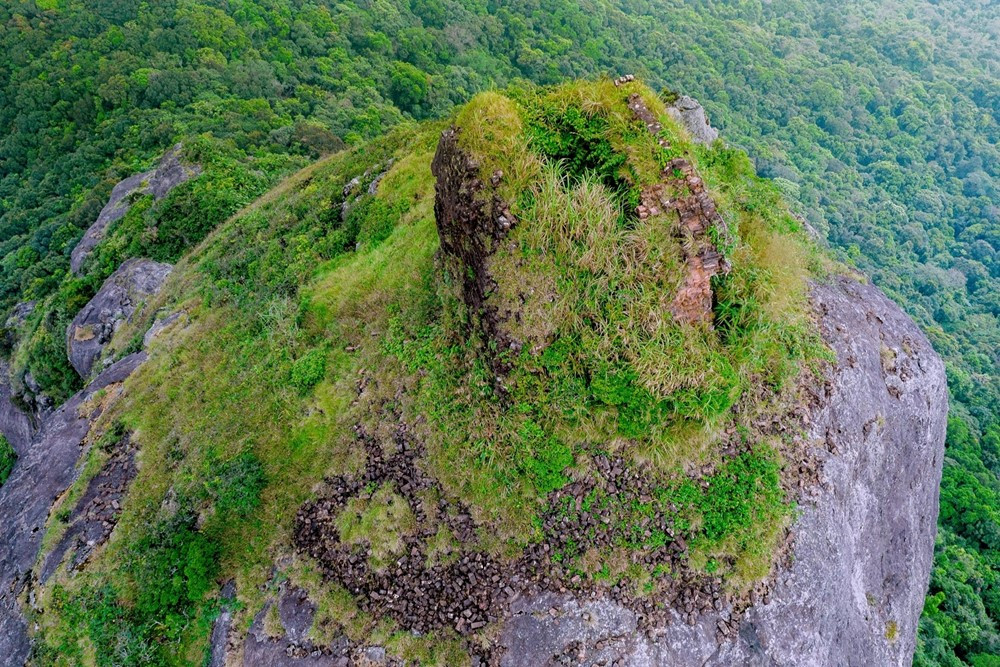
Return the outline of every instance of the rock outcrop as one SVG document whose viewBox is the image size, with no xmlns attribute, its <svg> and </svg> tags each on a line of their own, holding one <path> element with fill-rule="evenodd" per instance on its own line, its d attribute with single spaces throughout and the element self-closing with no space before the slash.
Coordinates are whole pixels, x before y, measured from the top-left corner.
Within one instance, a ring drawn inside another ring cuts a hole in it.
<svg viewBox="0 0 1000 667">
<path fill-rule="evenodd" d="M 34 431 L 34 427 L 28 415 L 24 413 L 14 400 L 13 394 L 9 382 L 9 369 L 6 362 L 0 360 L 0 434 L 5 436 L 19 456 L 23 456 L 26 452 Z"/>
<path fill-rule="evenodd" d="M 491 183 L 485 183 L 479 176 L 479 164 L 459 146 L 459 128 L 450 128 L 443 133 L 431 166 L 432 172 L 436 178 L 435 217 L 441 243 L 442 255 L 449 271 L 461 281 L 463 298 L 484 340 L 495 341 L 497 350 L 519 349 L 523 343 L 512 336 L 507 325 L 508 314 L 499 302 L 504 295 L 497 294 L 497 281 L 491 269 L 491 259 L 503 239 L 516 222 L 509 208 L 495 192 L 503 173 L 494 174 Z M 498 355 L 493 355 L 491 360 L 495 372 L 502 373 L 504 369 Z"/>
<path fill-rule="evenodd" d="M 77 475 L 77 463 L 86 437 L 94 422 L 103 412 L 113 397 L 106 391 L 102 400 L 93 400 L 98 392 L 119 386 L 145 359 L 145 352 L 140 352 L 124 358 L 104 371 L 85 389 L 74 396 L 49 416 L 15 467 L 9 479 L 0 489 L 0 515 L 5 519 L 0 525 L 0 653 L 9 665 L 22 665 L 26 659 L 30 648 L 26 625 L 17 599 L 30 584 L 31 569 L 36 559 L 52 504 L 70 485 Z"/>
<path fill-rule="evenodd" d="M 181 160 L 181 145 L 178 144 L 166 152 L 155 169 L 126 178 L 114 187 L 108 202 L 101 211 L 97 219 L 88 229 L 71 253 L 71 271 L 79 275 L 88 256 L 104 237 L 110 225 L 125 216 L 131 206 L 132 194 L 149 194 L 156 200 L 163 199 L 173 188 L 201 173 L 201 168 L 197 165 L 186 165 Z"/>
<path fill-rule="evenodd" d="M 81 568 L 95 548 L 105 543 L 116 525 L 127 490 L 137 471 L 135 456 L 136 452 L 129 433 L 108 433 L 101 437 L 103 448 L 109 451 L 109 458 L 98 472 L 89 482 L 83 494 L 73 506 L 66 508 L 65 521 L 67 528 L 55 546 L 42 555 L 40 578 L 44 584 L 65 560 L 70 570 Z M 107 442 L 103 442 L 109 435 L 118 435 Z"/>
<path fill-rule="evenodd" d="M 687 271 L 683 285 L 678 291 L 671 305 L 671 312 L 678 321 L 688 323 L 710 323 L 714 320 L 712 278 L 730 273 L 730 264 L 712 239 L 713 232 L 720 238 L 728 234 L 726 225 L 693 166 L 687 159 L 675 158 L 664 169 L 665 183 L 672 185 L 673 191 L 684 193 L 666 200 L 663 188 L 651 192 L 656 202 L 666 210 L 677 211 L 677 234 L 681 239 Z"/>
<path fill-rule="evenodd" d="M 677 214 L 674 233 L 680 239 L 687 270 L 684 282 L 673 299 L 670 310 L 677 321 L 689 324 L 712 324 L 714 318 L 712 278 L 729 273 L 732 267 L 717 245 L 717 239 L 727 239 L 729 235 L 727 225 L 718 211 L 702 180 L 689 160 L 679 157 L 671 160 L 662 171 L 660 183 L 644 188 L 636 214 L 642 219 L 668 212 Z M 662 125 L 646 105 L 638 93 L 629 96 L 628 107 L 635 116 L 658 141 L 666 149 L 669 143 L 661 135 Z"/>
<path fill-rule="evenodd" d="M 709 124 L 705 110 L 697 100 L 687 96 L 680 96 L 672 105 L 668 106 L 667 111 L 669 115 L 686 129 L 691 139 L 697 143 L 704 144 L 710 144 L 716 140 L 719 135 L 718 131 Z"/>
<path fill-rule="evenodd" d="M 497 628 L 498 644 L 487 660 L 508 667 L 594 664 L 644 666 L 868 665 L 905 666 L 911 662 L 933 554 L 947 412 L 947 389 L 943 364 L 917 326 L 876 288 L 845 277 L 812 286 L 811 299 L 822 336 L 837 357 L 815 387 L 812 405 L 803 408 L 810 479 L 820 479 L 801 502 L 787 547 L 791 555 L 776 565 L 771 579 L 743 601 L 716 595 L 687 606 L 647 612 L 597 588 L 572 590 L 568 585 L 527 586 L 525 581 L 545 578 L 528 564 L 506 569 L 488 559 L 464 558 L 476 568 L 474 577 L 457 569 L 426 570 L 425 537 L 410 535 L 392 573 L 372 574 L 338 539 L 333 521 L 358 488 L 386 481 L 367 468 L 361 476 L 329 480 L 328 495 L 302 508 L 296 524 L 296 545 L 318 562 L 325 576 L 355 593 L 366 612 L 395 619 L 401 627 L 421 634 L 450 626 L 463 636 L 488 625 Z M 519 313 L 503 304 L 525 302 L 498 282 L 494 257 L 517 222 L 497 192 L 503 173 L 482 177 L 479 164 L 461 149 L 458 129 L 444 131 L 431 169 L 437 178 L 435 212 L 441 244 L 441 261 L 456 281 L 496 373 L 504 372 L 502 352 L 526 343 L 510 332 Z M 728 269 L 716 244 L 726 227 L 691 163 L 680 157 L 663 171 L 661 184 L 643 192 L 639 218 L 675 211 L 689 275 L 670 311 L 682 322 L 709 323 L 712 310 L 711 277 Z M 412 494 L 432 483 L 400 462 L 397 486 Z M 655 135 L 655 119 L 643 118 L 644 105 L 629 106 Z M 398 443 L 400 453 L 414 446 L 407 441 Z M 381 459 L 370 450 L 369 466 Z M 541 562 L 527 549 L 524 559 Z"/>
<path fill-rule="evenodd" d="M 243 667 L 346 667 L 360 663 L 351 658 L 356 646 L 345 637 L 340 637 L 329 646 L 317 647 L 308 638 L 317 608 L 307 597 L 306 592 L 294 586 L 283 583 L 279 586 L 276 599 L 267 603 L 262 611 L 256 616 L 243 645 Z M 267 629 L 266 616 L 276 611 L 278 627 L 269 629 L 279 636 L 272 636 Z"/>
<path fill-rule="evenodd" d="M 693 626 L 679 621 L 640 634 L 636 614 L 606 599 L 581 600 L 549 593 L 518 600 L 501 635 L 505 667 L 547 664 L 585 664 L 595 661 L 639 667 L 658 665 L 749 666 L 910 665 L 930 571 L 935 535 L 947 413 L 947 390 L 943 364 L 919 328 L 875 287 L 843 278 L 813 287 L 812 296 L 824 337 L 838 356 L 811 413 L 809 435 L 822 464 L 821 483 L 812 502 L 803 504 L 793 529 L 792 566 L 778 572 L 770 593 L 743 613 L 737 636 L 719 643 L 716 630 L 728 617 L 728 610 L 702 615 Z"/>
<path fill-rule="evenodd" d="M 83 379 L 89 377 L 95 364 L 119 327 L 133 316 L 138 308 L 150 297 L 158 293 L 171 270 L 172 266 L 145 259 L 133 259 L 127 261 L 107 279 L 102 287 L 89 303 L 78 313 L 67 329 L 67 349 L 70 362 Z"/>
<path fill-rule="evenodd" d="M 20 456 L 10 478 L 0 489 L 0 515 L 6 519 L 0 526 L 0 653 L 10 665 L 23 665 L 31 649 L 20 598 L 32 584 L 32 569 L 38 557 L 46 522 L 55 501 L 70 487 L 79 472 L 77 464 L 96 421 L 121 396 L 122 384 L 146 359 L 145 351 L 133 353 L 105 368 L 88 385 L 59 408 L 39 413 L 36 426 L 10 399 L 8 386 L 0 381 L 0 425 Z M 116 329 L 133 315 L 145 299 L 159 291 L 171 269 L 169 265 L 137 259 L 125 262 L 70 325 L 67 336 L 70 360 L 83 377 L 88 378 L 98 357 Z M 42 577 L 47 579 L 63 561 L 75 568 L 84 562 L 94 547 L 107 539 L 116 521 L 129 483 L 136 472 L 135 452 L 126 433 L 114 443 L 109 460 L 90 483 L 70 513 L 68 531 L 43 558 Z M 144 338 L 145 344 L 179 318 L 167 317 Z M 0 378 L 6 378 L 6 368 L 0 368 Z"/>
</svg>

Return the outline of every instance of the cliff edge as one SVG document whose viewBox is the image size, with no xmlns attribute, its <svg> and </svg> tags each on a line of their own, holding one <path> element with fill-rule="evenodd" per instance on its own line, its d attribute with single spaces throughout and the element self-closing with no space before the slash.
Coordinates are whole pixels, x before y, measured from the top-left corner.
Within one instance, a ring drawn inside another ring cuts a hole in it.
<svg viewBox="0 0 1000 667">
<path fill-rule="evenodd" d="M 934 549 L 947 408 L 944 366 L 915 324 L 880 292 L 828 258 L 742 152 L 717 141 L 700 105 L 653 92 L 631 77 L 480 94 L 445 123 L 410 126 L 308 168 L 227 222 L 175 266 L 131 261 L 111 278 L 65 334 L 73 365 L 95 381 L 18 442 L 18 467 L 0 491 L 0 507 L 11 516 L 0 551 L 0 647 L 15 657 L 58 653 L 80 663 L 135 658 L 158 664 L 184 663 L 194 654 L 221 665 L 681 666 L 909 665 Z M 158 337 L 156 343 L 109 366 L 106 360 Z M 18 437 L 31 425 L 20 418 L 6 430 Z"/>
<path fill-rule="evenodd" d="M 875 287 L 846 277 L 813 286 L 812 295 L 826 341 L 837 356 L 816 397 L 809 418 L 809 439 L 821 464 L 820 485 L 800 505 L 792 531 L 791 566 L 777 570 L 772 588 L 745 611 L 734 636 L 718 642 L 717 630 L 728 618 L 729 612 L 703 614 L 693 626 L 682 622 L 681 613 L 673 612 L 674 623 L 642 633 L 635 613 L 606 599 L 586 600 L 550 594 L 518 600 L 502 635 L 505 667 L 554 664 L 686 665 L 707 667 L 746 666 L 910 665 L 913 657 L 917 627 L 929 579 L 935 536 L 948 404 L 944 365 L 914 322 Z M 571 662 L 557 662 L 565 654 Z"/>
</svg>

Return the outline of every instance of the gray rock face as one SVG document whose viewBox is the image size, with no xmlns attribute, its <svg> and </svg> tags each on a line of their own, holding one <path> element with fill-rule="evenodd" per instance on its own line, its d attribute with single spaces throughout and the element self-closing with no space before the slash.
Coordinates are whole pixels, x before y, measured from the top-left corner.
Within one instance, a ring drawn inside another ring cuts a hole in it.
<svg viewBox="0 0 1000 667">
<path fill-rule="evenodd" d="M 680 96 L 667 110 L 668 114 L 685 128 L 694 142 L 704 144 L 710 144 L 718 138 L 719 134 L 717 130 L 709 125 L 705 111 L 701 104 L 689 96 Z"/>
<path fill-rule="evenodd" d="M 351 659 L 353 647 L 347 637 L 341 637 L 331 645 L 320 648 L 313 645 L 308 636 L 317 608 L 308 598 L 306 592 L 294 586 L 282 583 L 279 588 L 278 599 L 270 601 L 256 617 L 243 644 L 243 666 L 248 667 L 348 667 L 359 663 Z M 272 605 L 277 605 L 277 617 L 280 627 L 272 628 L 280 633 L 281 637 L 271 637 L 267 631 L 265 619 L 270 611 Z M 219 650 L 220 638 L 213 633 L 213 655 Z"/>
<path fill-rule="evenodd" d="M 185 313 L 182 311 L 176 311 L 164 317 L 158 317 L 144 336 L 143 341 L 144 348 L 148 348 L 152 342 L 156 339 L 167 329 L 179 321 Z"/>
<path fill-rule="evenodd" d="M 658 665 L 711 667 L 736 666 L 906 666 L 912 662 L 917 625 L 929 579 L 935 534 L 947 409 L 947 391 L 943 364 L 915 324 L 877 289 L 843 278 L 812 289 L 824 337 L 838 358 L 810 421 L 810 436 L 824 465 L 814 502 L 802 506 L 793 531 L 794 559 L 790 568 L 779 573 L 769 597 L 746 611 L 737 638 L 720 644 L 716 640 L 717 621 L 728 618 L 729 610 L 702 616 L 693 627 L 678 620 L 652 633 L 636 633 L 636 615 L 608 600 L 579 601 L 567 596 L 542 595 L 518 601 L 502 633 L 505 667 L 556 664 L 592 664 L 596 659 L 636 667 Z"/>
<path fill-rule="evenodd" d="M 171 270 L 171 265 L 158 263 L 145 259 L 133 259 L 127 261 L 107 279 L 102 287 L 89 303 L 79 312 L 67 329 L 67 351 L 70 362 L 80 375 L 85 378 L 89 377 L 95 363 L 119 327 L 130 319 L 141 304 L 150 297 L 158 293 Z"/>
<path fill-rule="evenodd" d="M 13 394 L 9 382 L 9 369 L 7 363 L 0 359 L 0 431 L 7 439 L 19 456 L 24 456 L 30 442 L 34 429 L 30 419 L 13 400 Z"/>
<path fill-rule="evenodd" d="M 16 304 L 10 313 L 6 321 L 5 326 L 10 329 L 15 329 L 21 327 L 33 312 L 36 305 L 36 301 L 29 301 Z"/>
<path fill-rule="evenodd" d="M 115 443 L 102 445 L 110 452 L 109 458 L 89 481 L 82 495 L 75 504 L 64 504 L 61 510 L 65 510 L 65 531 L 56 544 L 40 554 L 41 567 L 35 571 L 43 584 L 64 564 L 67 572 L 81 569 L 95 550 L 106 542 L 117 525 L 121 504 L 132 480 L 137 472 L 135 457 L 136 452 L 129 433 L 125 433 Z"/>
<path fill-rule="evenodd" d="M 45 523 L 54 500 L 66 490 L 76 477 L 78 460 L 84 439 L 101 410 L 100 403 L 89 404 L 88 400 L 101 389 L 123 381 L 146 359 L 142 352 L 124 358 L 103 372 L 97 379 L 48 417 L 24 455 L 19 460 L 7 482 L 0 489 L 0 579 L 0 656 L 11 666 L 24 664 L 30 649 L 26 626 L 17 598 L 29 583 L 31 569 L 37 555 L 44 532 Z"/>
<path fill-rule="evenodd" d="M 211 638 L 211 655 L 208 667 L 225 667 L 226 656 L 228 649 L 228 637 L 232 622 L 232 613 L 231 606 L 236 592 L 234 580 L 229 580 L 223 587 L 220 593 L 220 598 L 224 601 L 220 612 L 214 623 Z"/>
<path fill-rule="evenodd" d="M 71 271 L 79 275 L 86 259 L 104 237 L 108 227 L 114 222 L 125 216 L 131 206 L 130 195 L 137 193 L 152 195 L 156 201 L 166 196 L 174 187 L 199 174 L 201 170 L 200 166 L 182 164 L 180 160 L 181 145 L 178 144 L 165 153 L 156 169 L 151 171 L 134 175 L 118 183 L 113 189 L 108 202 L 72 252 L 71 257 Z"/>
</svg>

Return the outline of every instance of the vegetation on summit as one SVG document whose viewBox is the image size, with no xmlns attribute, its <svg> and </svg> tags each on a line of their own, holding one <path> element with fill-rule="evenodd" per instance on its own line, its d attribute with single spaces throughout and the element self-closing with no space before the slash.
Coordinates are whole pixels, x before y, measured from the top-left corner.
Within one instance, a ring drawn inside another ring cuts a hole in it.
<svg viewBox="0 0 1000 667">
<path fill-rule="evenodd" d="M 479 331 L 461 293 L 462 269 L 438 260 L 431 158 L 443 125 L 419 125 L 315 164 L 224 224 L 180 264 L 155 306 L 185 314 L 130 385 L 117 419 L 142 445 L 142 463 L 113 538 L 92 564 L 76 577 L 52 579 L 40 599 L 44 661 L 73 661 L 93 651 L 99 664 L 117 651 L 135 661 L 187 662 L 203 651 L 216 605 L 209 582 L 234 576 L 245 622 L 260 610 L 276 560 L 289 578 L 324 602 L 312 632 L 343 626 L 353 638 L 384 641 L 404 655 L 430 663 L 451 664 L 464 650 L 455 629 L 424 617 L 395 616 L 363 597 L 347 595 L 346 568 L 325 569 L 331 545 L 367 555 L 368 581 L 413 548 L 435 555 L 429 567 L 451 567 L 459 556 L 482 554 L 498 567 L 524 567 L 521 553 L 545 547 L 541 576 L 562 578 L 571 586 L 623 586 L 642 604 L 674 586 L 722 586 L 738 599 L 769 574 L 793 508 L 783 453 L 797 442 L 793 416 L 784 435 L 759 427 L 796 406 L 802 371 L 825 357 L 808 312 L 805 277 L 822 266 L 774 186 L 756 177 L 745 154 L 729 148 L 689 145 L 649 89 L 603 80 L 548 89 L 527 87 L 479 96 L 455 117 L 462 149 L 507 200 L 516 223 L 492 261 L 501 302 L 520 311 L 513 333 L 525 346 L 499 351 Z M 728 228 L 727 255 L 733 270 L 717 282 L 717 326 L 676 322 L 664 302 L 683 274 L 684 239 L 672 236 L 669 211 L 639 218 L 631 202 L 672 174 L 668 166 L 680 157 L 691 161 L 710 188 Z M 329 534 L 316 551 L 309 503 L 324 478 L 340 480 Z M 372 467 L 408 453 L 423 472 L 401 481 Z M 627 105 L 639 97 L 664 125 L 652 135 Z M 642 501 L 635 485 L 600 470 L 608 457 L 644 480 Z M 578 523 L 590 512 L 609 518 L 604 527 L 552 532 L 555 525 Z M 116 334 L 119 344 L 147 326 L 152 313 Z M 428 507 L 454 506 L 460 523 Z M 425 625 L 433 631 L 418 639 L 401 631 Z M 587 484 L 584 504 L 569 504 L 577 490 Z M 503 356 L 503 379 L 494 376 L 496 353 Z"/>
<path fill-rule="evenodd" d="M 82 383 L 65 359 L 65 327 L 122 259 L 139 254 L 173 262 L 222 222 L 316 156 L 371 139 L 413 119 L 441 118 L 474 93 L 521 79 L 547 84 L 582 75 L 629 72 L 700 98 L 728 141 L 748 149 L 759 173 L 772 178 L 806 219 L 920 321 L 947 362 L 954 407 L 942 491 L 941 533 L 916 665 L 986 664 L 1000 649 L 1000 528 L 1000 453 L 998 187 L 1000 120 L 996 5 L 959 0 L 825 3 L 816 1 L 670 3 L 663 0 L 470 2 L 454 0 L 346 2 L 168 0 L 144 5 L 116 0 L 15 0 L 0 7 L 0 306 L 38 301 L 9 353 L 14 387 L 25 391 L 26 374 L 57 402 Z M 297 400 L 337 376 L 341 347 L 321 348 L 330 318 L 341 317 L 355 289 L 387 266 L 345 266 L 359 240 L 366 261 L 401 261 L 400 274 L 422 278 L 414 263 L 434 246 L 433 229 L 406 226 L 419 206 L 428 214 L 427 173 L 393 166 L 399 198 L 363 197 L 341 225 L 332 190 L 394 153 L 393 142 L 412 142 L 404 131 L 365 149 L 374 159 L 333 175 L 331 162 L 313 168 L 279 192 L 300 202 L 269 216 L 267 199 L 242 215 L 228 245 L 204 249 L 204 303 L 228 307 L 262 306 L 255 320 L 213 320 L 228 348 L 175 351 L 177 369 L 221 366 L 220 376 L 176 387 L 166 398 L 190 410 L 204 441 L 178 440 L 164 424 L 151 432 L 162 457 L 187 470 L 186 453 L 198 449 L 207 480 L 245 447 L 298 447 L 308 459 L 311 441 L 299 432 L 288 442 L 275 435 L 274 419 L 298 423 Z M 179 139 L 206 172 L 160 202 L 139 199 L 79 278 L 67 275 L 70 251 L 119 179 L 146 169 Z M 716 350 L 721 391 L 742 385 L 744 366 Z M 260 476 L 260 505 L 292 513 L 301 497 L 275 506 L 271 490 L 285 478 Z M 543 137 L 546 156 L 572 158 L 580 148 L 556 133 Z M 109 640 L 118 617 L 95 614 L 78 620 Z M 569 171 L 614 172 L 615 154 L 599 155 Z M 210 410 L 195 399 L 231 385 L 245 387 Z M 219 420 L 243 420 L 236 443 L 221 441 Z M 300 285 L 318 265 L 343 282 Z M 575 191 L 550 176 L 550 194 L 571 203 Z M 134 347 L 138 330 L 112 344 L 116 354 Z M 258 493 L 233 490 L 232 513 Z M 612 412 L 621 392 L 613 382 L 602 395 Z M 407 230 L 407 251 L 390 255 L 405 239 L 391 241 L 390 230 Z M 422 135 L 422 160 L 428 161 L 436 130 Z M 100 588 L 89 601 L 113 604 L 117 595 Z M 228 416 L 257 400 L 262 415 Z M 147 504 L 159 502 L 166 488 L 154 484 Z M 599 184 L 617 197 L 628 197 L 600 177 Z M 196 491 L 215 499 L 223 484 Z M 193 568 L 193 591 L 204 572 Z"/>
</svg>

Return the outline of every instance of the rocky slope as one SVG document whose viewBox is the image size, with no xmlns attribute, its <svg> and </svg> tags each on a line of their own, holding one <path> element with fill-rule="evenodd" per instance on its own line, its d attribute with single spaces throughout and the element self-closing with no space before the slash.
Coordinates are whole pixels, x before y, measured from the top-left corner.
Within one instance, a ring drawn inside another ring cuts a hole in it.
<svg viewBox="0 0 1000 667">
<path fill-rule="evenodd" d="M 845 278 L 814 286 L 812 296 L 826 339 L 838 357 L 816 397 L 809 416 L 809 438 L 821 463 L 820 484 L 804 499 L 792 530 L 791 565 L 776 572 L 773 587 L 746 610 L 736 627 L 726 625 L 730 612 L 700 614 L 693 625 L 682 622 L 683 610 L 672 613 L 673 624 L 643 632 L 635 613 L 603 598 L 585 600 L 551 593 L 516 600 L 500 641 L 507 649 L 501 664 L 509 667 L 548 664 L 586 664 L 734 666 L 739 665 L 910 665 L 932 559 L 947 412 L 947 391 L 943 365 L 918 327 L 876 288 Z"/>
<path fill-rule="evenodd" d="M 146 353 L 139 351 L 117 360 L 108 359 L 85 388 L 56 409 L 33 416 L 35 423 L 15 404 L 7 384 L 7 368 L 0 364 L 0 430 L 10 441 L 20 457 L 10 478 L 0 488 L 0 515 L 6 517 L 0 542 L 0 652 L 12 666 L 21 664 L 29 657 L 30 645 L 22 608 L 29 598 L 35 576 L 45 580 L 70 552 L 72 564 L 79 568 L 92 548 L 106 541 L 113 527 L 128 483 L 135 472 L 131 454 L 113 458 L 94 479 L 67 519 L 72 524 L 59 542 L 45 551 L 41 547 L 54 503 L 65 494 L 80 473 L 80 456 L 96 442 L 98 433 L 108 428 L 100 417 L 121 398 L 124 382 L 146 360 Z M 66 332 L 68 360 L 85 379 L 90 378 L 95 363 L 117 329 L 135 315 L 137 309 L 160 291 L 172 267 L 147 260 L 128 260 L 105 283 L 96 295 L 79 313 Z M 169 172 L 162 178 L 147 174 L 132 180 L 161 194 L 167 183 L 177 179 L 176 157 L 168 155 L 159 169 Z M 32 575 L 32 568 L 40 557 L 43 565 L 40 572 Z M 113 195 L 110 207 L 118 202 Z"/>
<path fill-rule="evenodd" d="M 5 516 L 0 543 L 0 652 L 11 665 L 23 664 L 29 653 L 28 633 L 19 598 L 30 591 L 32 583 L 31 569 L 38 555 L 52 503 L 67 490 L 79 472 L 77 464 L 88 434 L 105 409 L 120 395 L 120 384 L 144 361 L 144 354 L 138 353 L 121 360 L 102 373 L 86 388 L 49 416 L 19 459 L 11 476 L 0 489 L 0 515 Z"/>
<path fill-rule="evenodd" d="M 145 194 L 151 196 L 156 200 L 162 199 L 176 186 L 198 175 L 202 171 L 198 165 L 185 165 L 181 159 L 181 145 L 178 144 L 165 154 L 156 168 L 150 171 L 131 176 L 118 183 L 113 189 L 109 200 L 97 218 L 74 248 L 71 255 L 71 271 L 78 275 L 83 268 L 84 263 L 94 249 L 101 241 L 112 224 L 125 216 L 131 206 L 134 196 Z"/>
<path fill-rule="evenodd" d="M 697 102 L 680 97 L 670 107 L 629 76 L 616 80 L 477 98 L 446 127 L 422 126 L 312 167 L 231 221 L 177 267 L 131 259 L 116 272 L 67 330 L 68 355 L 89 386 L 34 426 L 0 390 L 0 419 L 22 458 L 0 493 L 0 512 L 10 517 L 0 554 L 0 651 L 14 662 L 95 661 L 126 655 L 156 662 L 262 665 L 472 664 L 477 665 L 908 665 L 933 551 L 947 406 L 944 367 L 919 329 L 879 291 L 830 265 L 743 156 L 722 146 Z M 139 340 L 149 351 L 100 362 Z"/>
</svg>

